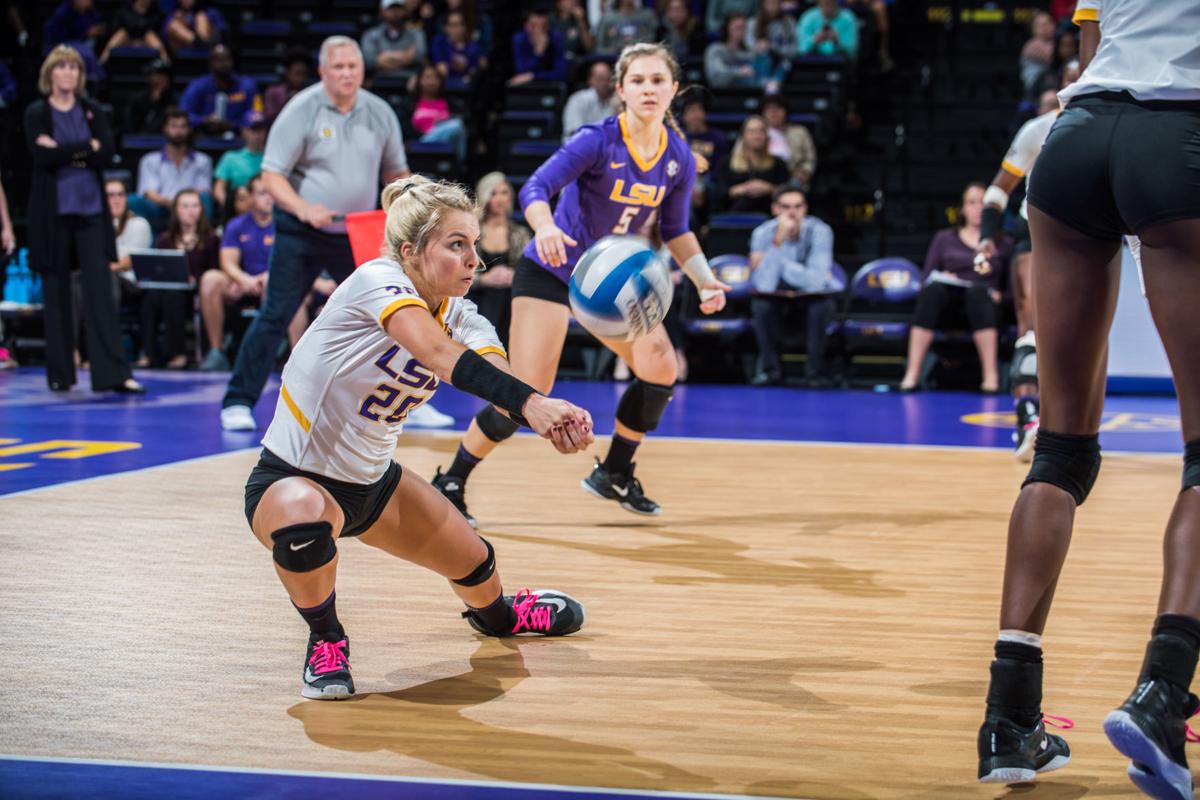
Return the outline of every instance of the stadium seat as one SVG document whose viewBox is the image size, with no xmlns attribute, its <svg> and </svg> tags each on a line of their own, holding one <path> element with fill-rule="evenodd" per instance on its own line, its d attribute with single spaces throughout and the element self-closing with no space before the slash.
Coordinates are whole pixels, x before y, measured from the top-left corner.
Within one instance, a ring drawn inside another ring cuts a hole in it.
<svg viewBox="0 0 1200 800">
<path fill-rule="evenodd" d="M 903 371 L 908 335 L 916 299 L 921 287 L 921 271 L 915 264 L 905 258 L 887 257 L 867 263 L 856 273 L 850 285 L 846 309 L 838 323 L 837 330 L 842 339 L 846 363 L 846 380 L 851 383 L 864 381 L 872 383 L 882 380 L 897 380 Z"/>
<path fill-rule="evenodd" d="M 744 254 L 718 255 L 710 261 L 710 265 L 716 277 L 732 288 L 726 294 L 726 307 L 716 314 L 704 315 L 699 309 L 699 301 L 693 284 L 685 278 L 679 315 L 681 325 L 688 340 L 707 339 L 715 342 L 715 346 L 704 346 L 705 357 L 719 357 L 723 362 L 720 372 L 740 375 L 743 380 L 748 380 L 753 372 L 753 348 L 743 345 L 742 340 L 750 335 L 752 328 L 749 302 L 752 292 L 748 256 Z"/>
<path fill-rule="evenodd" d="M 461 174 L 463 165 L 459 163 L 452 144 L 440 142 L 405 141 L 405 149 L 410 169 L 414 172 L 434 178 L 458 178 Z"/>
<path fill-rule="evenodd" d="M 768 219 L 766 215 L 758 214 L 719 214 L 713 216 L 710 222 L 705 251 L 717 256 L 731 254 L 745 256 L 749 253 L 750 237 L 753 229 Z"/>
<path fill-rule="evenodd" d="M 561 83 L 553 82 L 530 82 L 525 84 L 507 87 L 505 105 L 506 109 L 514 111 L 549 111 L 559 115 L 565 103 L 565 89 Z"/>
<path fill-rule="evenodd" d="M 536 111 L 506 110 L 501 117 L 499 125 L 500 140 L 535 139 L 557 138 L 560 129 L 558 112 Z"/>
</svg>

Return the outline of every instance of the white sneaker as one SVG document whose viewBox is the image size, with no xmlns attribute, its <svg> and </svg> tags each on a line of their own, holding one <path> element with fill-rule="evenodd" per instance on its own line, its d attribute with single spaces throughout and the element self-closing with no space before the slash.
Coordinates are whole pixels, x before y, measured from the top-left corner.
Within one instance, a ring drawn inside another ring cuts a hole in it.
<svg viewBox="0 0 1200 800">
<path fill-rule="evenodd" d="M 243 405 L 232 405 L 222 409 L 220 416 L 222 428 L 227 431 L 251 431 L 256 430 L 257 426 L 250 407 Z"/>
<path fill-rule="evenodd" d="M 427 403 L 418 407 L 408 414 L 405 420 L 405 426 L 432 428 L 443 428 L 453 426 L 455 419 L 451 416 L 440 412 L 430 404 Z"/>
</svg>

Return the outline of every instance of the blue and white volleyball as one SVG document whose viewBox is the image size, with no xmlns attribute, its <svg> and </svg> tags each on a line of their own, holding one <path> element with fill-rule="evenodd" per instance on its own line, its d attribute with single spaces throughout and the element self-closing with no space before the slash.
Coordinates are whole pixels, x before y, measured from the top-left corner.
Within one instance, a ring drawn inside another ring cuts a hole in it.
<svg viewBox="0 0 1200 800">
<path fill-rule="evenodd" d="M 570 305 L 576 318 L 583 327 L 597 337 L 630 341 L 648 333 L 661 323 L 669 308 L 673 292 L 669 268 L 657 255 L 647 241 L 638 237 L 613 235 L 603 238 L 590 247 L 579 260 L 571 275 L 569 290 Z"/>
</svg>

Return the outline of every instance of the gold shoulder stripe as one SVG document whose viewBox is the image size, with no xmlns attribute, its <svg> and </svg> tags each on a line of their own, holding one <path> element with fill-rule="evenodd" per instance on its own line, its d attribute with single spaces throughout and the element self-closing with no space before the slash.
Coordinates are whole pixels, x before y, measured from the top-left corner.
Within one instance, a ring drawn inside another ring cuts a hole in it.
<svg viewBox="0 0 1200 800">
<path fill-rule="evenodd" d="M 1013 164 L 1007 160 L 1003 160 L 1001 167 L 1002 169 L 1019 178 L 1024 177 L 1025 175 L 1025 171 Z"/>
<path fill-rule="evenodd" d="M 311 423 L 299 408 L 285 385 L 281 385 L 281 396 L 291 413 L 307 434 L 311 429 Z"/>
<path fill-rule="evenodd" d="M 428 310 L 428 306 L 423 300 L 418 297 L 401 297 L 388 305 L 380 315 L 380 325 L 386 328 L 390 318 L 395 312 L 404 307 L 415 305 L 419 306 Z"/>
<path fill-rule="evenodd" d="M 1092 8 L 1077 8 L 1073 16 L 1072 21 L 1077 27 L 1082 21 L 1099 22 L 1099 10 Z"/>
<path fill-rule="evenodd" d="M 492 353 L 500 355 L 503 358 L 508 359 L 505 351 L 502 347 L 492 346 L 485 346 L 474 351 L 479 355 L 482 356 Z"/>
</svg>

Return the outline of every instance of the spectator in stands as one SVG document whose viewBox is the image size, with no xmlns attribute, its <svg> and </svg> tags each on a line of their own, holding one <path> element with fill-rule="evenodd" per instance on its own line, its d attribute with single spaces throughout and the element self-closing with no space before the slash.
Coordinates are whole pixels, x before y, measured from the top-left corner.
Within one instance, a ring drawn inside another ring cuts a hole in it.
<svg viewBox="0 0 1200 800">
<path fill-rule="evenodd" d="M 481 14 L 479 8 L 479 0 L 445 0 L 445 16 L 450 13 L 459 12 L 464 15 L 465 23 L 472 40 L 479 45 L 481 54 L 485 58 L 490 58 L 493 46 L 493 32 L 491 14 Z"/>
<path fill-rule="evenodd" d="M 790 180 L 808 191 L 817 163 L 817 150 L 811 134 L 805 126 L 800 124 L 789 124 L 787 103 L 781 95 L 770 95 L 763 100 L 762 113 L 768 129 L 768 151 L 786 163 L 791 176 Z"/>
<path fill-rule="evenodd" d="M 1035 94 L 1049 70 L 1055 53 L 1055 19 L 1046 11 L 1038 11 L 1034 15 L 1031 25 L 1031 35 L 1022 48 L 1019 62 L 1021 79 L 1027 94 Z"/>
<path fill-rule="evenodd" d="M 43 31 L 43 50 L 47 52 L 59 44 L 75 44 L 77 50 L 87 49 L 94 57 L 93 43 L 103 35 L 105 28 L 103 17 L 99 11 L 95 9 L 93 0 L 62 0 L 45 24 Z"/>
<path fill-rule="evenodd" d="M 222 224 L 226 224 L 232 219 L 250 212 L 252 204 L 252 195 L 248 186 L 244 185 L 232 191 L 231 198 L 225 209 L 225 215 Z"/>
<path fill-rule="evenodd" d="M 478 43 L 472 40 L 470 31 L 467 27 L 465 15 L 459 10 L 445 14 L 442 31 L 435 36 L 430 47 L 431 60 L 448 84 L 457 88 L 467 87 L 479 71 L 487 68 L 487 62 Z"/>
<path fill-rule="evenodd" d="M 272 124 L 285 104 L 296 94 L 310 84 L 311 62 L 306 50 L 292 50 L 284 57 L 282 78 L 280 82 L 267 87 L 263 94 L 264 113 L 267 119 L 268 125 Z"/>
<path fill-rule="evenodd" d="M 225 371 L 231 366 L 223 347 L 226 310 L 248 302 L 257 305 L 263 296 L 268 278 L 269 258 L 275 235 L 273 217 L 274 201 L 264 184 L 261 175 L 254 175 L 246 187 L 252 200 L 249 212 L 232 218 L 226 226 L 220 245 L 220 269 L 205 271 L 201 277 L 199 286 L 200 306 L 209 348 L 199 367 L 202 371 Z M 289 341 L 293 343 L 298 339 L 289 326 Z"/>
<path fill-rule="evenodd" d="M 252 177 L 260 173 L 267 133 L 266 117 L 260 112 L 252 109 L 244 114 L 241 121 L 241 133 L 244 144 L 243 148 L 227 151 L 222 155 L 214 172 L 213 197 L 218 208 L 224 211 L 231 191 L 247 185 Z"/>
<path fill-rule="evenodd" d="M 251 413 L 269 374 L 281 339 L 321 270 L 327 270 L 335 280 L 344 280 L 356 267 L 343 220 L 334 221 L 335 215 L 375 209 L 379 195 L 379 179 L 386 183 L 409 174 L 397 114 L 379 97 L 363 90 L 364 59 L 356 41 L 344 36 L 331 36 L 321 44 L 319 66 L 321 82 L 302 91 L 285 106 L 269 135 L 263 162 L 263 182 L 275 201 L 276 237 L 271 256 L 271 274 L 261 310 L 242 343 L 223 403 L 220 422 L 225 430 L 253 430 L 258 426 Z"/>
<path fill-rule="evenodd" d="M 597 53 L 617 56 L 626 45 L 653 41 L 658 29 L 658 20 L 653 11 L 642 6 L 638 0 L 612 0 L 609 10 L 602 16 L 597 24 L 595 47 Z"/>
<path fill-rule="evenodd" d="M 174 10 L 167 20 L 164 29 L 168 44 L 174 54 L 185 48 L 206 48 L 220 39 L 220 29 L 216 14 L 203 6 L 203 0 L 178 0 Z"/>
<path fill-rule="evenodd" d="M 425 59 L 427 47 L 424 31 L 419 24 L 409 25 L 420 20 L 410 20 L 403 0 L 382 0 L 380 14 L 382 23 L 365 31 L 362 37 L 362 52 L 366 67 L 374 74 L 409 74 L 416 70 Z"/>
<path fill-rule="evenodd" d="M 579 60 L 592 52 L 595 46 L 595 40 L 590 29 L 586 11 L 581 0 L 557 0 L 554 13 L 550 19 L 551 29 L 559 33 L 563 40 L 568 55 Z"/>
<path fill-rule="evenodd" d="M 129 199 L 136 211 L 147 218 L 154 229 L 160 229 L 164 224 L 177 194 L 182 190 L 189 189 L 211 194 L 213 165 L 209 156 L 191 148 L 191 129 L 186 112 L 180 108 L 167 109 L 162 131 L 166 141 L 163 149 L 148 153 L 140 159 L 138 171 L 138 194 Z"/>
<path fill-rule="evenodd" d="M 719 35 L 726 20 L 733 15 L 739 15 L 748 18 L 756 13 L 758 0 L 708 0 L 705 19 L 705 23 L 708 34 Z"/>
<path fill-rule="evenodd" d="M 114 48 L 131 46 L 152 48 L 158 51 L 159 58 L 169 61 L 169 57 L 163 42 L 158 33 L 162 20 L 161 13 L 155 0 L 130 0 L 129 4 L 117 10 L 113 23 L 113 31 L 100 56 L 101 63 L 105 63 Z"/>
<path fill-rule="evenodd" d="M 589 69 L 587 87 L 579 90 L 571 95 L 566 102 L 563 113 L 563 141 L 569 139 L 577 129 L 587 124 L 598 122 L 616 113 L 616 103 L 614 89 L 612 68 L 606 61 L 596 60 Z"/>
<path fill-rule="evenodd" d="M 746 213 L 766 213 L 770 211 L 772 194 L 778 186 L 786 183 L 788 179 L 788 168 L 784 161 L 771 154 L 768 148 L 769 141 L 766 123 L 760 115 L 750 115 L 743 123 L 740 134 L 734 145 L 729 159 L 720 171 L 721 192 L 726 209 L 731 212 Z"/>
<path fill-rule="evenodd" d="M 799 54 L 807 55 L 841 56 L 851 62 L 856 60 L 858 48 L 858 24 L 855 15 L 847 9 L 839 8 L 837 0 L 817 0 L 817 5 L 804 13 L 797 24 L 797 35 Z"/>
<path fill-rule="evenodd" d="M 34 166 L 28 212 L 31 267 L 43 277 L 47 378 L 51 391 L 68 391 L 76 380 L 74 359 L 75 319 L 72 273 L 78 272 L 85 300 L 82 305 L 93 390 L 140 394 L 145 390 L 132 378 L 121 347 L 117 313 L 112 301 L 110 263 L 118 258 L 113 229 L 103 194 L 103 171 L 111 162 L 115 146 L 106 109 L 84 97 L 86 75 L 82 58 L 73 47 L 62 45 L 51 49 L 40 70 L 37 88 L 46 99 L 33 102 L 25 111 L 25 136 Z"/>
<path fill-rule="evenodd" d="M 210 74 L 195 78 L 188 85 L 181 100 L 181 105 L 187 112 L 192 126 L 209 134 L 223 134 L 235 130 L 248 111 L 258 106 L 257 85 L 253 78 L 235 73 L 232 53 L 225 45 L 217 44 L 211 50 L 209 58 Z"/>
<path fill-rule="evenodd" d="M 149 223 L 143 218 L 133 213 L 128 205 L 128 188 L 123 180 L 112 178 L 105 181 L 105 193 L 114 229 L 117 259 L 109 264 L 113 273 L 114 301 L 119 309 L 122 297 L 136 295 L 136 277 L 132 270 L 130 251 L 134 249 L 144 249 L 152 246 L 153 236 Z"/>
<path fill-rule="evenodd" d="M 507 82 L 511 87 L 532 81 L 565 81 L 567 77 L 565 46 L 561 34 L 550 29 L 548 13 L 536 7 L 527 14 L 522 30 L 513 36 L 512 47 L 516 74 Z"/>
<path fill-rule="evenodd" d="M 974 181 L 964 190 L 958 227 L 942 229 L 934 237 L 926 256 L 923 273 L 924 283 L 918 298 L 909 340 L 906 371 L 900 386 L 901 392 L 915 391 L 921 378 L 921 369 L 937 329 L 945 324 L 944 313 L 949 310 L 958 318 L 965 314 L 982 367 L 981 391 L 991 393 L 999 392 L 999 378 L 997 369 L 998 307 L 1002 299 L 1000 287 L 1006 285 L 1008 265 L 1012 249 L 1011 242 L 1006 236 L 997 241 L 994 257 L 978 265 L 974 262 L 979 241 L 985 185 Z"/>
<path fill-rule="evenodd" d="M 185 327 L 193 306 L 192 291 L 151 289 L 142 294 L 141 317 L 144 354 L 138 365 L 182 369 L 186 367 L 189 359 L 185 351 Z M 167 229 L 155 239 L 155 248 L 185 251 L 189 269 L 189 283 L 195 288 L 207 271 L 219 269 L 219 241 L 205 213 L 199 193 L 186 188 L 175 196 Z M 159 355 L 158 328 L 161 320 L 164 329 L 165 351 Z"/>
<path fill-rule="evenodd" d="M 890 0 L 844 0 L 846 6 L 868 25 L 868 33 L 873 26 L 873 32 L 877 40 L 880 65 L 884 71 L 890 71 L 894 65 L 890 55 L 890 22 L 888 8 Z"/>
<path fill-rule="evenodd" d="M 706 79 L 710 87 L 717 89 L 746 88 L 764 88 L 768 93 L 778 91 L 779 83 L 785 73 L 787 62 L 775 65 L 769 52 L 756 52 L 746 47 L 747 18 L 739 14 L 727 17 L 721 31 L 721 39 L 709 45 L 705 52 L 704 65 Z"/>
<path fill-rule="evenodd" d="M 667 0 L 659 3 L 661 22 L 657 37 L 659 41 L 665 42 L 680 63 L 687 59 L 702 56 L 707 45 L 707 38 L 702 20 L 692 15 L 687 0 Z"/>
<path fill-rule="evenodd" d="M 694 227 L 706 225 L 710 216 L 712 199 L 719 193 L 713 178 L 723 169 L 729 148 L 728 139 L 722 130 L 709 127 L 704 99 L 699 92 L 689 92 L 684 99 L 681 120 L 686 139 L 694 155 L 705 160 L 709 166 L 708 170 L 700 173 L 694 183 L 691 204 Z"/>
<path fill-rule="evenodd" d="M 124 133 L 138 133 L 142 134 L 159 133 L 163 130 L 167 111 L 178 104 L 178 98 L 173 88 L 170 68 L 166 62 L 157 58 L 142 70 L 147 79 L 145 89 L 130 100 L 125 109 Z"/>
<path fill-rule="evenodd" d="M 511 289 L 515 266 L 533 235 L 526 226 L 512 219 L 515 197 L 514 189 L 502 172 L 491 172 L 480 179 L 476 187 L 476 199 L 481 211 L 481 234 L 477 247 L 484 271 L 478 276 L 467 297 L 477 304 L 480 313 L 493 323 L 502 341 L 507 344 L 510 315 Z"/>
<path fill-rule="evenodd" d="M 783 10 L 782 0 L 762 0 L 756 15 L 750 18 L 747 25 L 745 44 L 747 49 L 757 52 L 769 52 L 777 62 L 795 57 L 797 50 L 797 20 Z"/>
<path fill-rule="evenodd" d="M 806 196 L 800 187 L 784 184 L 772 193 L 772 219 L 757 227 L 751 235 L 750 264 L 755 295 L 750 299 L 754 330 L 758 351 L 758 371 L 751 381 L 755 386 L 779 383 L 782 377 L 779 351 L 785 307 L 800 305 L 806 318 L 806 348 L 805 377 L 810 386 L 827 385 L 824 370 L 827 327 L 837 308 L 834 294 L 845 287 L 833 274 L 833 231 L 826 223 L 808 214 Z"/>
<path fill-rule="evenodd" d="M 467 137 L 464 122 L 461 116 L 452 114 L 445 92 L 445 82 L 439 70 L 431 64 L 425 64 L 410 81 L 409 92 L 415 101 L 409 123 L 422 142 L 448 143 L 452 145 L 460 162 L 465 162 L 467 151 Z"/>
</svg>

